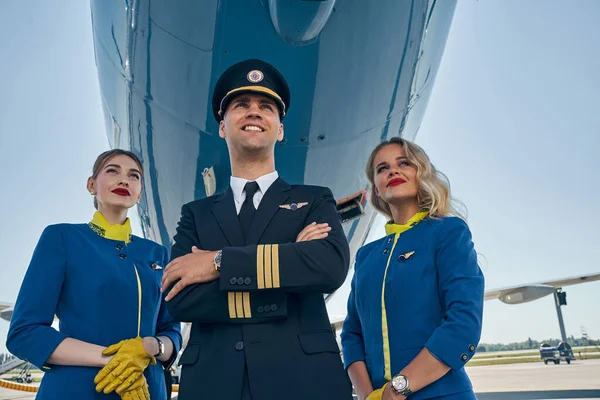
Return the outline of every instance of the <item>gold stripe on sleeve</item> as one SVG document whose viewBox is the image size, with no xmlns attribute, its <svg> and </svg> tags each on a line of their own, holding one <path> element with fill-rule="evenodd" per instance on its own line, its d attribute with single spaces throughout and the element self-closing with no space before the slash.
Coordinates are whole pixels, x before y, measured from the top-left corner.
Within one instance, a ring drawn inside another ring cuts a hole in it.
<svg viewBox="0 0 600 400">
<path fill-rule="evenodd" d="M 233 292 L 228 292 L 228 298 L 229 316 L 232 320 L 233 319 L 237 318 L 236 314 L 235 305 L 235 293 Z"/>
<path fill-rule="evenodd" d="M 251 312 L 250 297 L 250 293 L 248 292 L 242 292 L 243 298 L 244 317 L 247 318 L 252 318 Z"/>
<path fill-rule="evenodd" d="M 242 318 L 244 317 L 243 308 L 243 297 L 241 292 L 236 292 L 235 295 L 235 302 L 236 312 L 237 318 Z"/>
<path fill-rule="evenodd" d="M 264 263 L 265 267 L 264 266 L 265 272 L 265 288 L 269 289 L 273 288 L 272 277 L 272 270 L 271 249 L 271 245 L 265 245 L 265 259 Z"/>
<path fill-rule="evenodd" d="M 280 288 L 279 257 L 278 248 L 278 244 L 273 244 L 272 247 L 272 274 L 273 288 Z"/>
<path fill-rule="evenodd" d="M 265 287 L 264 272 L 264 245 L 258 245 L 257 248 L 257 288 L 260 289 L 264 289 Z"/>
</svg>

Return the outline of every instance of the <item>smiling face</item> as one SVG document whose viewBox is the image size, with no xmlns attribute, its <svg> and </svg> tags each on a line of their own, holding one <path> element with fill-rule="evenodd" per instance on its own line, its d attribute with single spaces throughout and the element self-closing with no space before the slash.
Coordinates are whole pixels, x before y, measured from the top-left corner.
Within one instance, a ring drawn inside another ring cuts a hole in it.
<svg viewBox="0 0 600 400">
<path fill-rule="evenodd" d="M 94 194 L 97 202 L 97 208 L 101 211 L 108 208 L 115 209 L 128 209 L 134 206 L 140 200 L 142 189 L 142 175 L 141 168 L 135 160 L 128 156 L 120 154 L 110 158 L 103 163 L 88 181 L 87 187 L 89 192 Z"/>
<path fill-rule="evenodd" d="M 224 118 L 220 123 L 220 136 L 226 140 L 230 151 L 238 153 L 258 153 L 273 152 L 274 146 L 277 141 L 283 140 L 283 124 L 281 124 L 278 107 L 274 100 L 264 95 L 248 93 L 236 97 L 229 104 L 225 112 Z"/>
<path fill-rule="evenodd" d="M 418 194 L 419 186 L 417 178 L 417 169 L 407 158 L 402 146 L 398 144 L 389 144 L 380 149 L 375 156 L 373 161 L 374 171 L 374 189 L 377 196 L 390 205 L 411 202 L 418 203 Z"/>
</svg>

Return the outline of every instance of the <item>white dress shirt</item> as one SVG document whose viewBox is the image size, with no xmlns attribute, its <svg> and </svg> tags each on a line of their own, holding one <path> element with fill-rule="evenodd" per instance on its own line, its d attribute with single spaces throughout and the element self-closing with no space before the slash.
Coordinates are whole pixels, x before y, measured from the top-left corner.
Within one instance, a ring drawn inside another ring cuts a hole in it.
<svg viewBox="0 0 600 400">
<path fill-rule="evenodd" d="M 230 184 L 233 194 L 237 214 L 239 214 L 243 203 L 246 197 L 246 194 L 244 190 L 245 185 L 249 180 L 232 176 L 230 179 Z M 278 177 L 277 171 L 264 175 L 256 179 L 259 189 L 253 197 L 253 202 L 256 210 L 257 209 L 265 193 Z"/>
</svg>

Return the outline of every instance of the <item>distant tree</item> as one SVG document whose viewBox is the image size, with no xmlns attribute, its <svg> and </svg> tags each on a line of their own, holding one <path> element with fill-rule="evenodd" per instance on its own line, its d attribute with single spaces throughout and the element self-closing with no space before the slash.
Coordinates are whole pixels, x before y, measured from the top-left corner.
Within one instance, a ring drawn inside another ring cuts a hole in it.
<svg viewBox="0 0 600 400">
<path fill-rule="evenodd" d="M 481 346 L 481 345 L 477 347 L 477 352 L 486 352 L 487 350 L 485 346 Z"/>
<path fill-rule="evenodd" d="M 528 339 L 528 348 L 530 349 L 534 348 L 533 346 L 533 342 L 530 336 Z"/>
</svg>

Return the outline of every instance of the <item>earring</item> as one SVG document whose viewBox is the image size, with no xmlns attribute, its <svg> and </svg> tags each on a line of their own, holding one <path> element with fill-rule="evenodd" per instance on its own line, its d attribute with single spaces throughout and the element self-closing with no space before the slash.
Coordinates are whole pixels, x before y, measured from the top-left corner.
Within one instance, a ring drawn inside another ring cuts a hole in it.
<svg viewBox="0 0 600 400">
<path fill-rule="evenodd" d="M 96 193 L 93 191 L 89 191 L 89 192 L 91 195 L 95 195 Z"/>
</svg>

